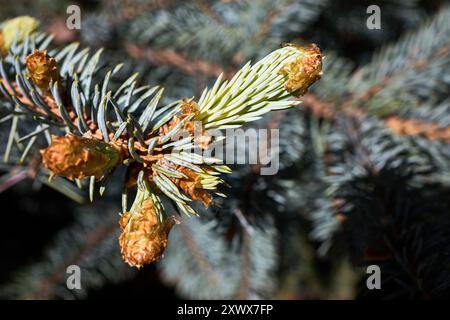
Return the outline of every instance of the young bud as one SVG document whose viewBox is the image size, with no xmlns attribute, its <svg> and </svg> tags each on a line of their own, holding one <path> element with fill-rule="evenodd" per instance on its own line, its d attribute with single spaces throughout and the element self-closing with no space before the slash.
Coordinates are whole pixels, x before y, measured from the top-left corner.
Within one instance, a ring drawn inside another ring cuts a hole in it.
<svg viewBox="0 0 450 320">
<path fill-rule="evenodd" d="M 202 121 L 205 129 L 220 129 L 237 128 L 245 123 L 257 120 L 264 114 L 270 111 L 289 108 L 299 104 L 299 100 L 290 100 L 291 96 L 304 94 L 313 83 L 320 78 L 322 66 L 322 56 L 318 47 L 314 44 L 306 46 L 287 45 L 271 53 L 253 65 L 248 63 L 236 73 L 230 81 L 223 81 L 222 76 L 219 77 L 213 87 L 204 91 L 198 102 L 200 112 L 197 119 Z"/>
<path fill-rule="evenodd" d="M 161 259 L 167 246 L 169 233 L 175 223 L 179 223 L 174 216 L 170 217 L 161 222 L 157 218 L 152 199 L 148 198 L 142 202 L 142 205 L 134 206 L 131 211 L 123 214 L 119 223 L 121 227 L 122 232 L 119 238 L 119 242 L 123 259 L 131 266 L 139 268 L 145 265 Z"/>
<path fill-rule="evenodd" d="M 35 19 L 31 17 L 27 16 L 21 16 L 10 20 L 6 20 L 1 27 L 0 38 L 0 47 L 2 52 L 5 53 L 9 50 L 15 39 L 19 42 L 23 41 L 26 37 L 37 29 L 40 23 Z"/>
<path fill-rule="evenodd" d="M 27 56 L 25 61 L 28 72 L 31 79 L 40 89 L 46 92 L 49 91 L 49 87 L 50 83 L 55 82 L 60 80 L 59 67 L 55 59 L 49 56 L 46 51 L 35 50 L 34 53 Z"/>
<path fill-rule="evenodd" d="M 63 176 L 69 179 L 81 179 L 90 176 L 94 176 L 99 179 L 106 173 L 120 163 L 121 155 L 119 151 L 114 147 L 104 142 L 93 139 L 86 138 L 73 135 L 66 135 L 68 136 L 58 137 L 54 136 L 51 144 L 45 149 L 41 151 L 44 166 L 52 172 L 53 174 Z"/>
</svg>

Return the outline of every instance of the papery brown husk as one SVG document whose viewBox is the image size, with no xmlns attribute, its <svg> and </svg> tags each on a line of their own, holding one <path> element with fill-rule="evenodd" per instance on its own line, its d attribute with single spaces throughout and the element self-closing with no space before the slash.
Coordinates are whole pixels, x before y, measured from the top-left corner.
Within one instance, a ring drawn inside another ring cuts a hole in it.
<svg viewBox="0 0 450 320">
<path fill-rule="evenodd" d="M 107 143 L 93 139 L 73 135 L 71 134 L 61 137 L 53 136 L 51 145 L 41 151 L 42 158 L 44 166 L 48 169 L 55 175 L 63 176 L 71 180 L 94 176 L 99 179 L 107 172 L 120 163 L 121 155 L 118 149 Z"/>
<path fill-rule="evenodd" d="M 289 92 L 297 96 L 301 96 L 307 92 L 309 87 L 321 77 L 322 71 L 322 61 L 323 57 L 317 45 L 313 44 L 305 46 L 299 46 L 291 44 L 286 45 L 294 46 L 303 53 L 299 57 L 294 60 L 287 63 L 279 70 L 279 74 L 286 76 L 287 80 L 285 84 L 285 89 Z"/>
<path fill-rule="evenodd" d="M 179 223 L 174 216 L 170 217 L 161 222 L 159 222 L 154 209 L 153 203 L 151 199 L 146 199 L 138 212 L 127 212 L 123 214 L 119 222 L 122 232 L 119 238 L 119 242 L 123 260 L 131 266 L 140 268 L 144 265 L 161 259 L 167 247 L 169 233 L 175 223 Z"/>
</svg>

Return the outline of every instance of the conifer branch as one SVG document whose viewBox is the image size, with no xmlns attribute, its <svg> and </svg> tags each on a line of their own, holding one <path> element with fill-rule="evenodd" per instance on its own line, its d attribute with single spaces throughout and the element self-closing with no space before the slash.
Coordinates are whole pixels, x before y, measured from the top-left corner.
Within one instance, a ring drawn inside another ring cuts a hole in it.
<svg viewBox="0 0 450 320">
<path fill-rule="evenodd" d="M 59 50 L 46 51 L 52 39 L 44 34 L 37 34 L 29 27 L 15 40 L 8 53 L 0 62 L 1 80 L 0 87 L 4 100 L 4 108 L 11 113 L 19 110 L 37 122 L 36 129 L 18 140 L 45 134 L 50 146 L 41 150 L 43 165 L 53 175 L 62 176 L 70 180 L 88 179 L 91 201 L 98 182 L 101 196 L 110 175 L 119 167 L 125 165 L 131 174 L 125 189 L 136 187 L 138 191 L 131 209 L 125 207 L 120 223 L 122 230 L 120 241 L 123 259 L 131 265 L 139 267 L 161 258 L 167 245 L 168 233 L 177 220 L 167 216 L 161 199 L 163 195 L 172 201 L 180 212 L 190 215 L 198 215 L 189 203 L 200 200 L 207 208 L 213 200 L 212 192 L 222 183 L 221 174 L 231 172 L 220 160 L 186 152 L 194 147 L 205 149 L 214 141 L 206 130 L 234 128 L 258 119 L 267 112 L 296 106 L 299 101 L 288 101 L 292 95 L 301 96 L 321 76 L 322 56 L 316 45 L 303 46 L 289 45 L 275 51 L 252 66 L 249 62 L 228 82 L 221 74 L 212 88 L 204 90 L 198 102 L 187 98 L 158 108 L 163 88 L 136 85 L 136 74 L 131 76 L 116 89 L 111 86 L 112 78 L 123 68 L 121 64 L 102 72 L 99 68 L 101 49 L 91 56 L 88 50 L 79 50 L 78 44 L 71 44 Z M 19 134 L 19 115 L 13 115 L 6 155 L 10 153 L 15 136 Z M 6 21 L 3 31 L 18 24 L 14 21 Z M 189 135 L 177 143 L 173 138 L 181 133 Z M 194 136 L 197 130 L 194 121 L 200 121 L 200 136 Z"/>
<path fill-rule="evenodd" d="M 230 79 L 235 72 L 235 70 L 225 70 L 221 65 L 198 59 L 193 61 L 189 59 L 180 53 L 173 50 L 160 50 L 147 47 L 142 47 L 131 43 L 126 45 L 126 49 L 129 55 L 135 59 L 146 60 L 155 65 L 167 65 L 175 68 L 180 71 L 193 76 L 198 75 L 204 75 L 210 77 L 217 77 L 223 74 L 224 79 Z"/>
</svg>

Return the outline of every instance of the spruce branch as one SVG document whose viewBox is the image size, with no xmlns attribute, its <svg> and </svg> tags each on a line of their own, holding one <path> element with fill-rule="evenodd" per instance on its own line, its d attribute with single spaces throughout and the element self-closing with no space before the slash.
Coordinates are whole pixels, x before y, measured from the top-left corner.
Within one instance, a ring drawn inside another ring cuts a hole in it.
<svg viewBox="0 0 450 320">
<path fill-rule="evenodd" d="M 251 58 L 261 58 L 277 47 L 282 41 L 293 38 L 292 28 L 299 32 L 305 29 L 319 14 L 328 0 L 313 1 L 307 0 L 296 1 L 286 0 L 275 2 L 268 0 L 246 0 L 233 3 L 232 7 L 239 16 L 230 20 L 226 13 L 231 5 L 220 1 L 215 1 L 209 6 L 210 10 L 204 11 L 196 4 L 191 2 L 170 10 L 161 10 L 149 15 L 133 21 L 131 25 L 132 33 L 138 41 L 156 49 L 169 46 L 180 52 L 186 52 L 189 57 L 195 59 L 206 59 L 207 61 L 219 63 L 232 60 L 235 56 L 242 56 L 244 61 Z M 286 20 L 290 21 L 290 28 L 283 28 Z"/>
<path fill-rule="evenodd" d="M 397 134 L 407 136 L 422 136 L 430 140 L 438 140 L 442 141 L 446 143 L 450 143 L 450 127 L 442 127 L 437 123 L 429 122 L 413 119 L 403 119 L 399 117 L 395 116 L 391 116 L 386 119 L 386 125 Z"/>
<path fill-rule="evenodd" d="M 436 10 L 415 0 L 399 3 L 389 0 L 378 3 L 383 9 L 382 33 L 363 27 L 365 6 L 320 0 L 183 1 L 105 0 L 85 12 L 80 40 L 86 44 L 110 48 L 99 56 L 90 80 L 80 77 L 95 53 L 79 47 L 57 48 L 45 36 L 35 32 L 14 40 L 2 55 L 5 78 L 0 74 L 0 136 L 7 161 L 0 169 L 11 172 L 0 177 L 0 191 L 25 178 L 35 179 L 32 185 L 46 184 L 80 201 L 80 186 L 87 189 L 91 200 L 123 186 L 120 227 L 113 211 L 94 209 L 76 217 L 76 221 L 97 219 L 97 226 L 87 233 L 77 228 L 63 231 L 44 259 L 19 273 L 10 292 L 0 292 L 4 297 L 43 297 L 70 298 L 84 296 L 85 290 L 69 292 L 64 285 L 64 268 L 67 262 L 81 265 L 83 290 L 116 281 L 131 270 L 122 260 L 138 267 L 164 256 L 157 265 L 164 280 L 185 298 L 354 298 L 353 290 L 342 296 L 343 283 L 356 289 L 356 283 L 333 269 L 349 256 L 359 272 L 361 266 L 376 264 L 382 268 L 382 290 L 362 291 L 363 296 L 441 298 L 449 293 L 448 260 L 448 194 L 450 183 L 448 72 L 448 8 L 443 6 L 440 14 L 415 32 L 380 50 L 369 63 L 356 69 L 352 62 L 327 51 L 323 68 L 325 76 L 301 98 L 302 107 L 275 113 L 251 125 L 257 128 L 280 128 L 279 170 L 276 176 L 265 177 L 257 174 L 262 165 L 236 166 L 226 180 L 233 187 L 223 199 L 217 193 L 229 169 L 219 163 L 198 163 L 199 158 L 187 154 L 194 148 L 208 148 L 216 142 L 203 126 L 192 136 L 192 123 L 202 116 L 214 126 L 243 125 L 229 116 L 216 115 L 224 124 L 199 111 L 206 106 L 198 99 L 207 80 L 207 94 L 215 89 L 213 80 L 223 74 L 217 86 L 227 86 L 244 60 L 258 61 L 288 39 L 311 38 L 362 64 L 373 49 L 399 36 L 399 31 L 416 27 L 420 15 Z M 2 7 L 3 17 L 20 10 L 29 11 L 31 5 L 21 0 Z M 103 63 L 107 60 L 121 60 L 127 55 L 139 60 L 115 69 Z M 141 70 L 149 83 L 164 83 L 168 90 L 143 85 L 133 69 Z M 173 209 L 184 202 L 183 209 L 200 218 L 172 217 Z M 275 280 L 285 284 L 276 296 L 271 295 Z M 46 0 L 34 6 L 54 11 L 53 3 Z M 230 96 L 215 93 L 218 104 L 223 102 Z M 116 183 L 113 176 L 124 173 L 124 183 Z M 173 139 L 186 131 L 185 140 Z M 236 151 L 249 152 L 244 144 Z M 195 97 L 167 103 L 179 97 L 191 97 Z"/>
<path fill-rule="evenodd" d="M 229 81 L 222 82 L 221 75 L 211 90 L 205 89 L 199 100 L 200 113 L 199 117 L 208 129 L 212 128 L 216 129 L 235 128 L 240 126 L 244 123 L 256 120 L 269 111 L 289 108 L 297 104 L 295 101 L 290 102 L 286 101 L 293 94 L 303 95 L 312 83 L 320 78 L 322 66 L 321 54 L 317 46 L 313 45 L 300 49 L 294 46 L 289 45 L 274 52 L 254 65 L 247 64 Z M 264 85 L 270 83 L 270 86 Z"/>
<path fill-rule="evenodd" d="M 218 64 L 213 63 L 203 60 L 198 59 L 193 61 L 194 60 L 188 58 L 172 49 L 164 50 L 140 46 L 130 43 L 126 45 L 126 52 L 133 58 L 146 60 L 155 65 L 168 65 L 190 75 L 203 75 L 211 77 L 217 77 L 223 74 L 224 79 L 230 79 L 235 72 L 235 70 L 224 70 L 224 68 Z"/>
<path fill-rule="evenodd" d="M 91 56 L 88 49 L 79 50 L 77 43 L 71 44 L 61 49 L 47 50 L 52 38 L 44 34 L 31 33 L 23 39 L 16 38 L 7 55 L 0 61 L 2 105 L 12 116 L 12 125 L 7 146 L 9 150 L 20 141 L 44 135 L 49 145 L 41 151 L 43 165 L 53 176 L 58 175 L 77 182 L 88 178 L 91 201 L 98 183 L 101 196 L 111 174 L 121 165 L 127 168 L 129 178 L 125 185 L 123 215 L 120 223 L 122 230 L 120 243 L 124 260 L 133 266 L 139 267 L 161 258 L 167 244 L 168 233 L 176 220 L 168 217 L 161 198 L 166 197 L 184 214 L 198 215 L 191 205 L 192 201 L 200 201 L 206 208 L 211 204 L 218 185 L 222 184 L 221 174 L 230 172 L 229 167 L 222 165 L 222 160 L 187 152 L 193 148 L 207 149 L 214 140 L 206 130 L 234 128 L 258 119 L 269 111 L 284 109 L 298 105 L 300 101 L 288 100 L 293 96 L 301 96 L 321 76 L 322 56 L 316 45 L 298 46 L 289 44 L 275 51 L 253 65 L 248 63 L 229 81 L 222 81 L 222 74 L 211 89 L 205 89 L 198 101 L 185 98 L 162 107 L 158 106 L 164 90 L 160 87 L 138 86 L 135 73 L 116 88 L 112 86 L 114 76 L 123 68 L 121 64 L 106 70 L 100 69 L 101 49 Z M 36 128 L 20 138 L 20 122 L 24 117 L 36 121 Z M 129 211 L 127 204 L 128 188 L 137 188 L 137 195 Z M 173 139 L 182 132 L 185 136 L 180 141 Z M 200 129 L 195 125 L 200 121 Z"/>
<path fill-rule="evenodd" d="M 372 62 L 362 68 L 352 76 L 349 85 L 350 90 L 364 102 L 364 108 L 373 114 L 384 116 L 416 109 L 425 102 L 433 102 L 448 91 L 450 83 L 445 75 L 450 63 L 450 44 L 448 40 L 448 33 L 450 29 L 450 6 L 444 6 L 437 15 L 422 25 L 418 31 L 406 35 L 395 44 L 385 47 L 374 56 Z"/>
<path fill-rule="evenodd" d="M 387 128 L 397 135 L 409 137 L 421 137 L 433 141 L 439 141 L 446 143 L 450 143 L 450 127 L 440 119 L 424 119 L 419 116 L 419 112 L 423 114 L 426 110 L 430 115 L 433 111 L 423 107 L 424 110 L 419 110 L 411 114 L 402 116 L 392 115 L 385 117 L 382 120 Z M 316 117 L 333 121 L 338 117 L 346 116 L 349 117 L 358 117 L 361 119 L 371 116 L 363 110 L 345 109 L 341 109 L 333 102 L 322 99 L 312 93 L 307 93 L 302 99 L 305 108 L 311 111 Z M 448 110 L 448 103 L 441 105 L 441 109 Z M 344 101 L 343 105 L 348 106 L 352 104 Z"/>
</svg>

